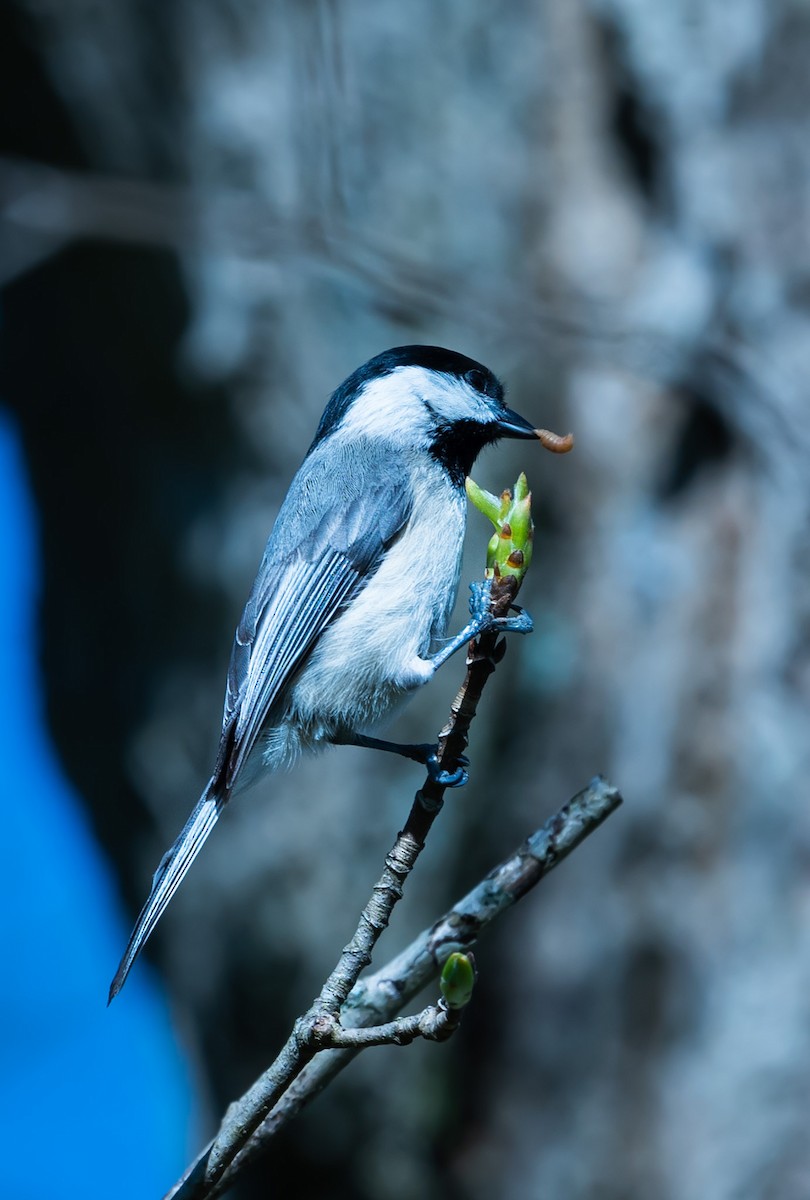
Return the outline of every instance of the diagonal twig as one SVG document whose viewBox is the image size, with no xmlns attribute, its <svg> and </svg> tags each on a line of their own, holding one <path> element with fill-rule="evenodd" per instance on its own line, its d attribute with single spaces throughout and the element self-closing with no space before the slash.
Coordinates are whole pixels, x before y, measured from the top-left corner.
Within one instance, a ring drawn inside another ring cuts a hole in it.
<svg viewBox="0 0 810 1200">
<path fill-rule="evenodd" d="M 355 985 L 340 1016 L 344 1030 L 369 1028 L 390 1021 L 416 994 L 437 977 L 447 955 L 455 949 L 470 950 L 489 924 L 520 900 L 606 820 L 622 803 L 621 793 L 602 777 L 595 778 L 434 924 L 390 962 Z M 353 1048 L 326 1051 L 317 1055 L 299 1074 L 220 1179 L 208 1192 L 188 1192 L 212 1200 L 228 1189 L 242 1169 L 266 1151 L 275 1135 L 328 1085 L 353 1059 L 360 1049 Z M 186 1192 L 173 1190 L 166 1199 L 186 1196 Z"/>
</svg>

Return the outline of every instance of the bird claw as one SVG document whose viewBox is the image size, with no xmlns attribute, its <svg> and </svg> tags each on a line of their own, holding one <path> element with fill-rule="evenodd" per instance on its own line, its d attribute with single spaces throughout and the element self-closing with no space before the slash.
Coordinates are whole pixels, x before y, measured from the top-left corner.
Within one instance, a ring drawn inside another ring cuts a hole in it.
<svg viewBox="0 0 810 1200">
<path fill-rule="evenodd" d="M 533 632 L 533 621 L 529 613 L 518 605 L 510 606 L 514 616 L 494 617 L 490 610 L 492 580 L 476 581 L 470 584 L 471 597 L 469 607 L 473 622 L 478 628 L 475 636 L 492 631 L 503 633 L 509 632 L 525 634 Z"/>
<path fill-rule="evenodd" d="M 512 605 L 512 610 L 515 615 L 501 618 L 493 618 L 494 627 L 500 632 L 509 632 L 527 634 L 533 631 L 533 620 L 530 614 L 520 606 Z"/>
<path fill-rule="evenodd" d="M 469 604 L 469 610 L 472 617 L 479 619 L 486 616 L 489 612 L 492 584 L 492 579 L 474 581 L 469 585 L 471 594 Z"/>
<path fill-rule="evenodd" d="M 466 769 L 470 761 L 463 755 L 458 757 L 456 770 L 448 771 L 440 766 L 437 754 L 434 752 L 426 757 L 425 765 L 431 780 L 440 786 L 450 788 L 455 788 L 463 786 L 468 782 L 469 773 Z"/>
</svg>

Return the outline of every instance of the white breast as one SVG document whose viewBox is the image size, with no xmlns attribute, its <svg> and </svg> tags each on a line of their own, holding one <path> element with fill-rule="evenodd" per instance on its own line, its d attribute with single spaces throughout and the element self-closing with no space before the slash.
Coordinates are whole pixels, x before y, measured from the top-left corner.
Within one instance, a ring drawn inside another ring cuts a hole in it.
<svg viewBox="0 0 810 1200">
<path fill-rule="evenodd" d="M 434 674 L 429 652 L 445 634 L 457 592 L 466 516 L 465 497 L 451 483 L 445 471 L 430 459 L 415 473 L 413 510 L 405 528 L 386 554 L 375 575 L 346 610 L 325 633 L 291 691 L 288 719 L 301 730 L 305 744 L 319 741 L 342 729 L 361 732 L 378 723 L 404 698 Z"/>
</svg>

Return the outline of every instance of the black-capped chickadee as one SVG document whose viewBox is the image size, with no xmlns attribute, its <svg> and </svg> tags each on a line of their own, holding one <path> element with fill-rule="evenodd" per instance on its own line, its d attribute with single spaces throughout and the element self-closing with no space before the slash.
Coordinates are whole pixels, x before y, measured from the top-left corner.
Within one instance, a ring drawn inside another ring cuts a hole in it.
<svg viewBox="0 0 810 1200">
<path fill-rule="evenodd" d="M 458 588 L 466 515 L 465 478 L 481 448 L 503 437 L 532 438 L 538 435 L 528 422 L 505 406 L 502 384 L 486 367 L 460 354 L 439 347 L 412 345 L 385 351 L 359 368 L 331 396 L 311 445 L 279 512 L 235 637 L 228 675 L 221 739 L 213 775 L 176 842 L 163 857 L 110 989 L 109 1000 L 118 994 L 134 962 L 229 800 L 267 772 L 289 765 L 303 752 L 334 743 L 390 749 L 422 762 L 446 784 L 463 783 L 466 773 L 440 774 L 430 746 L 396 746 L 365 734 L 435 672 L 450 655 L 488 627 L 526 631 L 532 626 L 525 613 L 495 621 L 479 593 L 474 593 L 471 623 L 455 638 L 443 640 Z"/>
</svg>

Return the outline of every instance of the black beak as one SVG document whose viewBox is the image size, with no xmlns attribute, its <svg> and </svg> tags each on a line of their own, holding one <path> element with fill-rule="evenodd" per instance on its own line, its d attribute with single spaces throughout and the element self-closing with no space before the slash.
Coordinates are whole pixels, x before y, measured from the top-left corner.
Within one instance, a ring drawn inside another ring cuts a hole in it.
<svg viewBox="0 0 810 1200">
<path fill-rule="evenodd" d="M 521 416 L 508 408 L 503 408 L 497 423 L 499 435 L 504 437 L 519 438 L 536 438 L 537 434 L 535 428 Z"/>
</svg>

